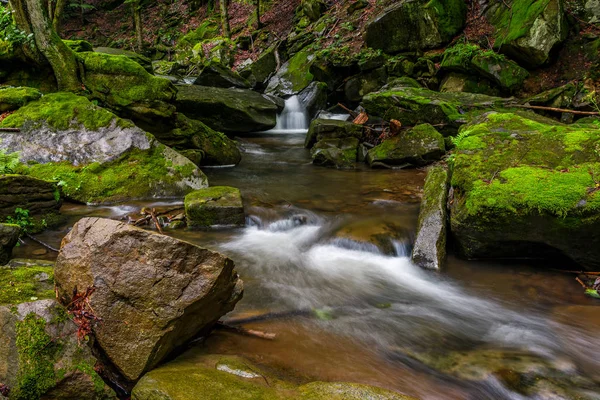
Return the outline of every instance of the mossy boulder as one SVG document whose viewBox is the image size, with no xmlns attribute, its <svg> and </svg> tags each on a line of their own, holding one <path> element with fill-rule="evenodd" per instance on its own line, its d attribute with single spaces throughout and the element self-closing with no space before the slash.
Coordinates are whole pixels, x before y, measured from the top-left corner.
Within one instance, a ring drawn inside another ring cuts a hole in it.
<svg viewBox="0 0 600 400">
<path fill-rule="evenodd" d="M 362 73 L 348 79 L 344 85 L 344 93 L 347 100 L 352 103 L 360 102 L 366 94 L 377 91 L 387 83 L 388 77 L 386 67 L 380 67 L 380 68 L 367 72 Z"/>
<path fill-rule="evenodd" d="M 38 232 L 48 227 L 52 227 L 62 219 L 59 214 L 59 210 L 62 204 L 60 189 L 55 182 L 47 181 L 28 176 L 13 174 L 7 174 L 5 175 L 0 175 L 0 221 L 15 221 L 25 216 L 18 217 L 16 214 L 17 209 L 24 210 L 20 213 L 27 213 L 26 221 L 28 224 L 27 228 L 30 233 Z M 18 155 L 14 154 L 16 162 L 18 159 Z"/>
<path fill-rule="evenodd" d="M 2 113 L 15 110 L 23 106 L 32 101 L 38 100 L 42 95 L 40 91 L 34 88 L 22 87 L 0 87 L 0 113 Z"/>
<path fill-rule="evenodd" d="M 235 142 L 222 133 L 212 129 L 200 121 L 187 118 L 184 114 L 178 113 L 175 129 L 155 135 L 160 142 L 175 149 L 199 166 L 204 165 L 210 166 L 237 165 L 241 160 L 241 154 Z"/>
<path fill-rule="evenodd" d="M 258 59 L 239 71 L 240 75 L 250 81 L 255 82 L 258 87 L 264 88 L 268 79 L 274 74 L 277 68 L 277 61 L 276 52 L 278 48 L 278 44 L 274 44 L 259 55 Z"/>
<path fill-rule="evenodd" d="M 466 21 L 467 10 L 465 2 L 461 0 L 449 0 L 445 1 L 433 0 L 403 0 L 391 6 L 373 19 L 366 27 L 365 39 L 367 46 L 393 54 L 403 51 L 425 50 L 440 47 L 451 40 L 463 27 Z"/>
<path fill-rule="evenodd" d="M 233 87 L 238 88 L 247 89 L 251 86 L 249 82 L 234 71 L 227 67 L 219 63 L 214 62 L 210 62 L 204 66 L 199 75 L 194 82 L 195 85 L 215 87 L 225 88 L 229 88 Z"/>
<path fill-rule="evenodd" d="M 314 76 L 311 72 L 311 66 L 316 56 L 307 50 L 303 50 L 295 54 L 292 58 L 282 65 L 278 72 L 270 79 L 265 92 L 279 96 L 287 96 L 296 94 L 308 86 L 313 81 Z"/>
<path fill-rule="evenodd" d="M 595 269 L 600 267 L 600 237 L 594 233 L 600 229 L 600 192 L 599 188 L 600 164 L 598 153 L 600 149 L 600 129 L 596 127 L 565 126 L 535 115 L 489 112 L 463 128 L 456 146 L 451 183 L 454 195 L 451 211 L 451 228 L 461 252 L 467 258 L 520 257 L 567 257 L 586 268 Z"/>
<path fill-rule="evenodd" d="M 341 169 L 354 168 L 355 164 L 357 160 L 359 140 L 357 138 L 349 137 L 344 138 L 320 139 L 311 149 L 311 155 L 313 160 L 313 164 L 323 166 L 339 168 Z"/>
<path fill-rule="evenodd" d="M 152 61 L 147 57 L 132 51 L 121 49 L 106 47 L 97 47 L 93 49 L 94 52 L 99 53 L 111 55 L 123 56 L 137 63 L 143 67 L 148 73 L 153 74 Z"/>
<path fill-rule="evenodd" d="M 187 222 L 188 226 L 194 228 L 205 227 L 209 227 L 217 225 L 244 225 L 245 221 L 245 217 L 242 199 L 239 189 L 233 187 L 221 186 L 216 186 L 195 191 L 186 195 L 184 203 Z"/>
<path fill-rule="evenodd" d="M 441 80 L 439 91 L 442 92 L 462 92 L 484 94 L 492 96 L 497 96 L 500 92 L 498 89 L 494 88 L 491 82 L 486 79 L 462 73 L 454 72 L 450 72 Z"/>
<path fill-rule="evenodd" d="M 419 212 L 417 231 L 411 258 L 414 264 L 426 269 L 438 270 L 442 269 L 446 256 L 447 222 L 447 198 L 449 179 L 449 173 L 447 167 L 440 165 L 429 168 L 423 191 L 423 196 Z"/>
<path fill-rule="evenodd" d="M 22 263 L 14 260 L 9 267 L 0 268 L 0 324 L 3 328 L 0 332 L 0 381 L 10 389 L 9 399 L 70 398 L 93 400 L 116 399 L 115 393 L 107 386 L 94 369 L 97 362 L 86 343 L 78 343 L 77 327 L 72 321 L 64 308 L 54 300 L 53 263 L 40 262 L 38 265 L 27 262 Z"/>
<path fill-rule="evenodd" d="M 386 139 L 380 144 L 369 150 L 366 160 L 371 167 L 386 167 L 393 166 L 397 167 L 418 166 L 424 166 L 440 159 L 445 153 L 445 144 L 443 136 L 430 124 L 422 124 L 401 132 L 397 135 L 390 138 Z"/>
<path fill-rule="evenodd" d="M 169 80 L 157 77 L 150 74 L 138 63 L 123 55 L 114 55 L 91 52 L 77 53 L 83 66 L 82 79 L 85 87 L 88 92 L 87 97 L 98 101 L 122 117 L 133 119 L 138 125 L 151 132 L 158 130 L 161 126 L 168 125 L 172 122 L 175 112 L 174 102 L 177 90 Z"/>
<path fill-rule="evenodd" d="M 579 100 L 582 94 L 583 94 L 581 88 L 577 84 L 570 82 L 570 83 L 539 93 L 526 99 L 525 102 L 534 105 L 538 105 L 561 108 L 571 109 L 581 105 Z"/>
<path fill-rule="evenodd" d="M 83 40 L 63 40 L 64 44 L 72 50 L 77 53 L 82 52 L 94 51 L 92 44 L 87 41 Z"/>
<path fill-rule="evenodd" d="M 254 91 L 242 89 L 228 89 L 190 85 L 179 85 L 176 102 L 178 111 L 191 118 L 199 120 L 215 130 L 234 133 L 266 130 L 272 128 L 276 125 L 277 105 L 270 99 Z"/>
<path fill-rule="evenodd" d="M 387 120 L 394 119 L 398 120 L 405 126 L 412 126 L 424 123 L 428 123 L 432 125 L 440 125 L 443 134 L 455 134 L 458 128 L 470 119 L 472 114 L 495 108 L 502 108 L 510 104 L 510 100 L 480 94 L 468 93 L 452 93 L 448 92 L 442 93 L 422 88 L 396 86 L 387 90 L 367 94 L 363 99 L 362 104 L 368 114 L 381 117 Z"/>
<path fill-rule="evenodd" d="M 362 126 L 346 121 L 331 119 L 320 119 L 320 118 L 312 121 L 310 125 L 309 130 L 305 139 L 305 148 L 312 148 L 316 142 L 326 139 L 347 138 L 352 138 L 361 139 L 363 134 Z"/>
<path fill-rule="evenodd" d="M 132 400 L 152 400 L 156 399 L 169 400 L 199 400 L 203 399 L 222 400 L 238 399 L 251 400 L 291 399 L 306 400 L 359 400 L 366 399 L 389 400 L 415 400 L 407 396 L 372 386 L 351 383 L 333 382 L 316 382 L 300 385 L 285 381 L 271 375 L 265 368 L 261 368 L 245 358 L 227 355 L 207 354 L 196 348 L 185 353 L 176 359 L 146 374 L 138 383 L 132 393 Z"/>
<path fill-rule="evenodd" d="M 568 34 L 568 27 L 565 15 L 563 0 L 513 0 L 510 8 L 501 2 L 494 2 L 485 12 L 486 17 L 496 29 L 494 47 L 523 65 L 534 68 L 542 65 L 548 62 L 552 53 L 566 38 Z"/>
<path fill-rule="evenodd" d="M 323 0 L 302 0 L 300 5 L 303 15 L 305 16 L 312 22 L 316 21 L 320 19 L 323 13 L 327 8 L 327 6 Z"/>
<path fill-rule="evenodd" d="M 154 137 L 127 121 L 120 119 L 112 113 L 93 104 L 87 98 L 68 93 L 54 93 L 46 96 L 21 108 L 0 123 L 0 127 L 20 128 L 20 132 L 0 132 L 0 148 L 8 153 L 17 153 L 20 162 L 14 172 L 44 180 L 56 181 L 67 198 L 86 203 L 103 203 L 134 199 L 162 197 L 177 197 L 206 186 L 206 177 L 193 163 L 170 148 L 156 141 Z"/>
<path fill-rule="evenodd" d="M 0 223 L 0 265 L 6 264 L 10 259 L 12 255 L 12 251 L 14 247 L 17 243 L 21 232 L 19 225 L 13 224 L 6 224 Z M 1 293 L 10 289 L 7 286 Z"/>
</svg>

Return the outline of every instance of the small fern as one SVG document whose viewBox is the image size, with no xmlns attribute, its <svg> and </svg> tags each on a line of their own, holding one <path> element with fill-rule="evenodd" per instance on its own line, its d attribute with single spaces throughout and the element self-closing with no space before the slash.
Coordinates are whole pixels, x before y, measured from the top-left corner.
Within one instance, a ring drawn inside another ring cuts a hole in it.
<svg viewBox="0 0 600 400">
<path fill-rule="evenodd" d="M 18 153 L 11 153 L 7 154 L 5 149 L 0 149 L 0 175 L 9 174 L 14 173 L 19 163 Z"/>
<path fill-rule="evenodd" d="M 455 137 L 451 137 L 451 139 L 450 139 L 452 143 L 455 147 L 459 147 L 462 140 L 468 136 L 469 132 L 468 130 L 464 130 L 460 132 Z"/>
</svg>

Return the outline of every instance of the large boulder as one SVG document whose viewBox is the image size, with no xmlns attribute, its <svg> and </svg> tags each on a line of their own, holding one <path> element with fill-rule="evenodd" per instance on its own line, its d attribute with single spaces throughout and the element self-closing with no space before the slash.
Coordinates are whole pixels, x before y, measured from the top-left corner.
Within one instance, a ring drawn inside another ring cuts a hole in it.
<svg viewBox="0 0 600 400">
<path fill-rule="evenodd" d="M 567 126 L 533 115 L 489 112 L 463 128 L 457 141 L 451 182 L 454 197 L 451 203 L 451 228 L 461 253 L 468 258 L 519 257 L 568 257 L 585 268 L 596 269 L 600 266 L 600 238 L 596 233 L 600 227 L 600 192 L 599 187 L 600 161 L 597 154 L 600 144 L 600 129 L 594 126 Z"/>
<path fill-rule="evenodd" d="M 195 85 L 215 87 L 226 88 L 237 87 L 235 88 L 249 89 L 251 85 L 248 81 L 232 70 L 228 67 L 216 62 L 209 62 L 201 71 L 199 75 L 194 82 Z"/>
<path fill-rule="evenodd" d="M 449 178 L 449 174 L 447 168 L 443 166 L 434 166 L 428 172 L 424 187 L 423 199 L 420 207 L 416 237 L 412 253 L 412 262 L 423 268 L 435 270 L 440 270 L 443 266 L 445 260 L 446 252 L 447 212 L 447 198 Z"/>
<path fill-rule="evenodd" d="M 450 72 L 441 81 L 439 89 L 440 92 L 463 92 L 485 94 L 485 95 L 496 96 L 499 94 L 499 90 L 493 87 L 490 81 L 484 78 L 479 77 L 457 72 Z"/>
<path fill-rule="evenodd" d="M 299 92 L 298 97 L 299 102 L 308 113 L 309 118 L 314 118 L 321 110 L 325 109 L 327 102 L 327 89 L 328 87 L 326 83 L 314 81 L 306 87 L 306 88 Z"/>
<path fill-rule="evenodd" d="M 233 187 L 221 186 L 216 186 L 195 191 L 187 195 L 184 202 L 186 218 L 188 226 L 193 228 L 202 227 L 209 227 L 217 225 L 244 225 L 245 221 L 245 217 L 242 199 L 239 189 Z"/>
<path fill-rule="evenodd" d="M 78 341 L 77 325 L 70 319 L 65 309 L 54 300 L 53 265 L 41 261 L 40 265 L 29 265 L 30 263 L 14 263 L 10 267 L 0 268 L 0 359 L 0 382 L 9 388 L 9 399 L 72 399 L 93 400 L 116 399 L 115 393 L 108 388 L 94 369 L 97 362 L 87 345 Z"/>
<path fill-rule="evenodd" d="M 351 122 L 333 119 L 325 119 L 319 118 L 312 121 L 305 139 L 305 148 L 312 148 L 316 142 L 326 139 L 352 138 L 361 139 L 363 135 L 363 126 Z"/>
<path fill-rule="evenodd" d="M 318 165 L 339 168 L 353 168 L 357 160 L 359 140 L 353 137 L 348 137 L 344 138 L 323 139 L 317 142 L 311 149 L 311 155 L 313 159 L 313 164 Z"/>
<path fill-rule="evenodd" d="M 369 150 L 366 159 L 367 163 L 372 167 L 387 167 L 394 166 L 398 167 L 417 166 L 424 166 L 440 159 L 445 153 L 445 144 L 443 136 L 432 126 L 428 124 L 422 124 L 401 132 L 397 135 L 390 138 L 386 139 L 380 144 Z"/>
<path fill-rule="evenodd" d="M 56 183 L 34 178 L 29 176 L 10 174 L 5 175 L 0 175 L 0 220 L 5 220 L 8 218 L 16 219 L 16 215 L 17 209 L 24 210 L 20 213 L 26 212 L 28 220 L 32 224 L 28 228 L 30 232 L 35 232 L 42 229 L 47 226 L 51 226 L 60 220 L 59 214 L 59 210 L 62 204 L 59 188 Z M 19 156 L 15 155 L 15 161 L 17 161 Z"/>
<path fill-rule="evenodd" d="M 241 89 L 228 89 L 190 85 L 179 85 L 177 96 L 177 110 L 191 118 L 199 120 L 215 130 L 234 133 L 267 130 L 276 126 L 277 105 L 273 101 L 254 91 Z"/>
<path fill-rule="evenodd" d="M 135 381 L 175 350 L 194 337 L 207 334 L 219 318 L 233 308 L 242 295 L 242 282 L 235 271 L 233 262 L 225 256 L 167 236 L 143 230 L 118 221 L 98 218 L 84 218 L 78 222 L 63 240 L 54 271 L 58 297 L 63 304 L 68 304 L 75 286 L 80 290 L 95 286 L 95 291 L 88 301 L 96 316 L 104 320 L 93 328 L 95 344 L 126 380 Z"/>
<path fill-rule="evenodd" d="M 283 97 L 297 94 L 309 85 L 313 81 L 314 76 L 311 72 L 311 66 L 316 56 L 307 50 L 302 50 L 297 53 L 285 63 L 281 67 L 274 76 L 270 79 L 265 92 L 271 94 Z"/>
<path fill-rule="evenodd" d="M 89 93 L 87 97 L 93 100 L 97 100 L 122 117 L 132 119 L 146 130 L 154 132 L 164 126 L 169 126 L 175 114 L 174 102 L 176 93 L 176 89 L 169 80 L 153 76 L 149 73 L 139 64 L 126 56 L 105 54 L 93 52 L 76 53 L 82 65 L 82 82 Z"/>
<path fill-rule="evenodd" d="M 274 44 L 266 50 L 260 54 L 258 59 L 239 71 L 240 75 L 251 82 L 255 83 L 257 87 L 264 88 L 267 81 L 276 71 L 278 63 L 276 53 L 278 50 L 278 44 Z"/>
<path fill-rule="evenodd" d="M 34 88 L 22 87 L 0 87 L 0 113 L 2 113 L 15 110 L 23 106 L 32 101 L 38 100 L 42 95 L 40 91 Z"/>
<path fill-rule="evenodd" d="M 241 154 L 235 142 L 224 134 L 216 131 L 212 129 L 200 121 L 187 118 L 184 114 L 178 113 L 175 128 L 169 131 L 155 134 L 157 138 L 162 143 L 173 148 L 191 160 L 197 165 L 217 166 L 236 165 L 241 161 Z"/>
<path fill-rule="evenodd" d="M 0 123 L 0 127 L 19 128 L 20 132 L 0 132 L 0 150 L 17 154 L 19 162 L 14 172 L 41 179 L 57 181 L 65 195 L 72 200 L 88 203 L 113 202 L 126 199 L 182 196 L 188 192 L 207 186 L 206 177 L 193 163 L 170 148 L 156 141 L 153 136 L 143 131 L 128 121 L 119 118 L 107 110 L 97 107 L 85 98 L 69 93 L 56 93 L 47 95 L 21 108 Z"/>
<path fill-rule="evenodd" d="M 12 250 L 17 243 L 21 232 L 19 225 L 13 224 L 6 224 L 0 223 L 0 265 L 6 264 L 10 259 L 12 254 Z"/>
<path fill-rule="evenodd" d="M 373 19 L 366 27 L 365 40 L 368 47 L 381 49 L 387 53 L 397 53 L 403 51 L 425 50 L 439 47 L 448 42 L 462 29 L 466 21 L 467 9 L 465 2 L 461 0 L 434 1 L 426 0 L 404 0 L 394 4 Z"/>
<path fill-rule="evenodd" d="M 568 34 L 568 27 L 564 11 L 564 0 L 517 0 L 512 2 L 511 7 L 507 7 L 503 2 L 491 2 L 490 6 L 485 12 L 486 17 L 496 29 L 494 46 L 503 53 L 518 61 L 522 64 L 529 67 L 538 67 L 548 62 L 552 52 L 556 48 L 565 40 Z"/>
</svg>

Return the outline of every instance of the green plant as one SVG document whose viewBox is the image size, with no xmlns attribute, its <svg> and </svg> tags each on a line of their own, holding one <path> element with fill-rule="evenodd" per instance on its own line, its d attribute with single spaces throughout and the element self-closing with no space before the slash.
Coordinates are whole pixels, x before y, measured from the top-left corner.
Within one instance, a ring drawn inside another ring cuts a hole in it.
<svg viewBox="0 0 600 400">
<path fill-rule="evenodd" d="M 5 221 L 10 224 L 15 224 L 21 227 L 24 232 L 29 232 L 34 226 L 34 224 L 28 210 L 20 208 L 16 208 L 14 212 L 14 216 L 8 216 Z"/>
<path fill-rule="evenodd" d="M 17 28 L 13 21 L 12 12 L 9 8 L 4 7 L 0 4 L 0 39 L 8 42 L 14 44 L 33 43 L 33 33 L 29 34 Z"/>
<path fill-rule="evenodd" d="M 17 152 L 13 153 L 7 153 L 5 149 L 0 149 L 0 175 L 6 174 L 10 174 L 15 172 L 15 170 L 19 163 L 19 158 Z"/>
<path fill-rule="evenodd" d="M 451 141 L 454 146 L 458 147 L 463 139 L 467 137 L 469 134 L 470 133 L 469 130 L 464 130 L 460 132 L 454 137 L 451 137 Z"/>
</svg>

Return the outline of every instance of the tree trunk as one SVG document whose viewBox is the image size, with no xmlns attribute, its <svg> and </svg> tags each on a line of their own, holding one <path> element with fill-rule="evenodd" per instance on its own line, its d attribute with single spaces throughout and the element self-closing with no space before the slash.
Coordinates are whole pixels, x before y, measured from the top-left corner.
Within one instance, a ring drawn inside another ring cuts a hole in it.
<svg viewBox="0 0 600 400">
<path fill-rule="evenodd" d="M 257 23 L 257 29 L 259 29 L 263 26 L 262 25 L 260 18 L 260 0 L 255 0 L 255 12 Z"/>
<path fill-rule="evenodd" d="M 79 66 L 75 55 L 62 41 L 57 34 L 52 28 L 52 23 L 49 18 L 49 14 L 45 2 L 38 0 L 10 0 L 10 5 L 14 12 L 13 14 L 15 22 L 20 29 L 28 33 L 32 32 L 37 50 L 30 49 L 25 51 L 32 53 L 34 62 L 43 62 L 40 56 L 40 53 L 45 58 L 52 68 L 54 72 L 59 90 L 77 92 L 81 90 L 81 82 L 79 78 Z M 24 48 L 30 47 L 25 44 Z"/>
<path fill-rule="evenodd" d="M 67 0 L 56 0 L 56 3 L 53 11 L 49 11 L 49 16 L 52 22 L 53 29 L 58 33 L 59 32 L 60 24 Z"/>
<path fill-rule="evenodd" d="M 220 4 L 221 16 L 222 24 L 223 36 L 224 34 L 227 38 L 231 39 L 231 34 L 228 16 L 228 13 L 227 9 L 228 5 L 228 1 L 226 0 L 219 0 Z"/>
<path fill-rule="evenodd" d="M 143 37 L 141 17 L 141 12 L 140 8 L 141 8 L 139 0 L 136 0 L 132 2 L 134 22 L 135 28 L 137 47 L 137 51 L 141 53 L 143 50 Z"/>
</svg>

